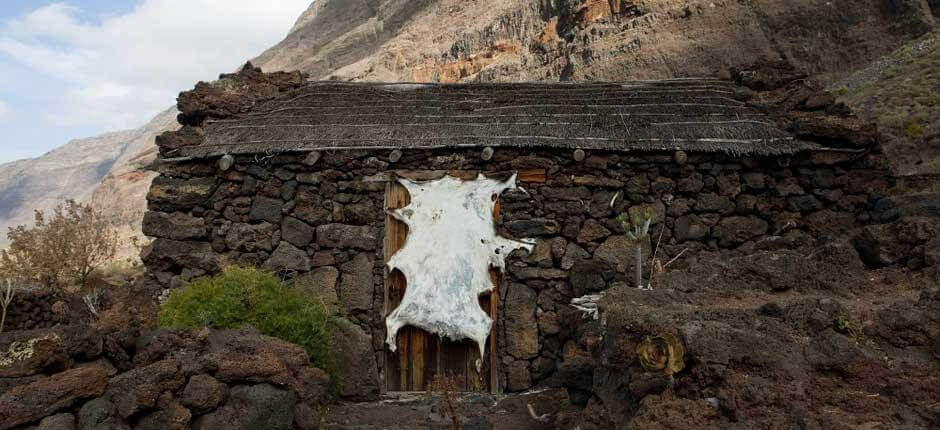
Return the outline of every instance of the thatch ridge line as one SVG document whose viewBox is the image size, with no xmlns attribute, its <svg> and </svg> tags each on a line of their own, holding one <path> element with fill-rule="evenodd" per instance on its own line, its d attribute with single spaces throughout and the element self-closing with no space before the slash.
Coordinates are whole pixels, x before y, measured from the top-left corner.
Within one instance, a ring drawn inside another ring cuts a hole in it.
<svg viewBox="0 0 940 430">
<path fill-rule="evenodd" d="M 630 117 L 634 116 L 645 117 L 666 116 L 671 117 L 706 117 L 710 116 L 721 117 L 766 117 L 766 115 L 758 113 L 737 112 L 733 113 L 707 113 L 699 115 L 684 115 L 673 113 L 559 113 L 506 114 L 478 115 L 433 115 L 411 114 L 365 113 L 321 113 L 317 116 L 354 117 L 378 116 L 390 118 L 498 118 L 503 117 L 510 118 L 514 117 L 521 118 L 548 117 L 598 117 L 621 116 Z M 206 125 L 245 122 L 245 117 L 236 117 L 227 119 L 211 119 L 206 121 Z M 294 116 L 272 116 L 273 119 L 308 118 L 310 115 L 296 115 Z"/>
<path fill-rule="evenodd" d="M 331 123 L 319 124 L 272 124 L 227 126 L 219 127 L 216 131 L 222 131 L 240 129 L 259 129 L 273 127 L 397 127 L 438 126 L 456 126 L 485 127 L 516 125 L 544 126 L 549 125 L 581 125 L 602 127 L 589 122 L 494 122 L 472 123 L 448 122 L 431 122 L 427 123 L 384 123 L 362 124 Z M 751 124 L 755 124 L 775 127 L 772 123 L 750 120 L 735 120 L 733 121 L 691 122 L 679 122 L 649 123 L 650 126 L 695 125 Z"/>
<path fill-rule="evenodd" d="M 757 143 L 769 143 L 779 141 L 794 141 L 794 137 L 778 137 L 746 139 L 711 138 L 681 139 L 647 138 L 622 138 L 600 137 L 568 137 L 533 135 L 500 136 L 496 135 L 485 136 L 463 135 L 461 136 L 431 137 L 427 138 L 414 137 L 402 138 L 382 138 L 383 141 L 406 141 L 468 139 L 532 139 L 566 141 L 576 140 L 587 141 L 632 142 L 697 142 L 742 144 Z M 224 143 L 204 143 L 199 147 L 240 145 L 251 144 L 286 143 L 290 142 L 301 143 L 329 141 L 338 142 L 347 141 L 351 142 L 364 141 L 374 141 L 378 139 L 330 138 L 312 138 L 310 139 L 288 139 L 254 140 Z M 464 144 L 456 143 L 448 146 L 461 146 Z M 359 147 L 347 147 L 347 149 L 359 149 Z M 470 146 L 480 146 L 476 144 L 466 144 Z"/>
</svg>

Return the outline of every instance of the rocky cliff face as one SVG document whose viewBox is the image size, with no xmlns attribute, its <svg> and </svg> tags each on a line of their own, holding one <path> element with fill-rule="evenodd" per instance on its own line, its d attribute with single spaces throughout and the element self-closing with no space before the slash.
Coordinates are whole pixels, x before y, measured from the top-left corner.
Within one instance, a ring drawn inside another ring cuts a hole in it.
<svg viewBox="0 0 940 430">
<path fill-rule="evenodd" d="M 301 70 L 310 73 L 311 78 L 380 81 L 439 81 L 624 80 L 713 74 L 733 66 L 754 62 L 757 57 L 784 58 L 804 71 L 830 81 L 885 54 L 935 24 L 929 10 L 936 3 L 923 0 L 763 0 L 750 1 L 608 0 L 318 0 L 298 19 L 286 39 L 252 61 L 266 71 Z M 138 232 L 145 203 L 144 196 L 153 175 L 144 168 L 154 157 L 153 137 L 178 126 L 170 109 L 139 129 L 78 140 L 39 158 L 0 165 L 0 227 L 30 222 L 33 208 L 45 209 L 66 198 L 90 199 L 127 228 L 127 234 Z"/>
<path fill-rule="evenodd" d="M 398 81 L 539 80 L 620 80 L 710 74 L 729 67 L 751 62 L 760 55 L 786 59 L 812 74 L 839 74 L 862 65 L 933 25 L 927 4 L 918 0 L 823 1 L 819 0 L 761 0 L 750 2 L 657 0 L 603 0 L 399 1 L 353 1 L 323 0 L 311 7 L 284 41 L 258 57 L 264 69 L 300 68 L 316 76 L 330 76 L 341 79 Z"/>
</svg>

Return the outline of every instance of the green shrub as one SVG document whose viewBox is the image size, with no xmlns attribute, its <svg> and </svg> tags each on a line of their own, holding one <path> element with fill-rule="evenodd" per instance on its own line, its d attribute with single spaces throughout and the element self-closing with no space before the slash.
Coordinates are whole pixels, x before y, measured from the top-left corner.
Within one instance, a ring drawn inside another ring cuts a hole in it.
<svg viewBox="0 0 940 430">
<path fill-rule="evenodd" d="M 329 345 L 331 336 L 332 323 L 328 312 L 321 304 L 313 302 L 286 286 L 273 274 L 253 268 L 231 266 L 224 269 L 222 273 L 213 277 L 200 278 L 170 294 L 160 308 L 158 317 L 160 326 L 171 328 L 193 328 L 206 327 L 223 329 L 253 326 L 263 334 L 281 339 L 302 346 L 310 356 L 312 364 L 328 372 L 335 382 L 336 370 Z"/>
<path fill-rule="evenodd" d="M 909 123 L 905 129 L 905 133 L 909 138 L 913 139 L 917 139 L 923 136 L 924 132 L 923 128 L 920 124 L 916 122 L 911 122 L 913 123 Z"/>
</svg>

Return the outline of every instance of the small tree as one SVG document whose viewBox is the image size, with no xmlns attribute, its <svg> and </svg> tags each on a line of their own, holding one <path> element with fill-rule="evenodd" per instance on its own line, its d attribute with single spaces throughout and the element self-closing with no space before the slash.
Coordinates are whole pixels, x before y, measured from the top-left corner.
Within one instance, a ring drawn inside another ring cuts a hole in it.
<svg viewBox="0 0 940 430">
<path fill-rule="evenodd" d="M 49 287 L 61 287 L 71 281 L 84 286 L 93 271 L 114 258 L 117 248 L 117 233 L 112 224 L 98 211 L 88 206 L 69 200 L 54 208 L 48 218 L 41 210 L 36 210 L 34 227 L 19 226 L 8 229 L 9 248 L 0 252 L 0 265 L 7 276 L 35 281 Z"/>
</svg>

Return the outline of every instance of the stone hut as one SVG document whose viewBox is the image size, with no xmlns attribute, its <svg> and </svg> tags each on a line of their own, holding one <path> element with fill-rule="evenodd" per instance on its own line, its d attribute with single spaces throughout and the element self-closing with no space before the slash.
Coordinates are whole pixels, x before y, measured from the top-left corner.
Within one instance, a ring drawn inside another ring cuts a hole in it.
<svg viewBox="0 0 940 430">
<path fill-rule="evenodd" d="M 459 390 L 518 391 L 553 382 L 585 315 L 571 306 L 572 299 L 601 292 L 617 283 L 632 282 L 633 254 L 618 215 L 638 210 L 651 218 L 650 236 L 661 243 L 658 255 L 690 265 L 700 252 L 747 253 L 757 249 L 793 247 L 829 238 L 870 220 L 871 203 L 888 184 L 879 160 L 875 131 L 849 115 L 828 96 L 798 78 L 772 80 L 756 72 L 735 72 L 732 79 L 683 79 L 621 83 L 393 84 L 307 81 L 301 73 L 264 73 L 248 64 L 243 70 L 179 95 L 180 130 L 159 136 L 159 173 L 150 190 L 143 231 L 156 240 L 142 253 L 150 281 L 165 289 L 176 288 L 197 277 L 217 272 L 224 262 L 260 266 L 275 271 L 343 317 L 336 345 L 344 366 L 343 397 L 371 399 L 381 392 L 423 390 L 436 374 L 454 377 Z M 468 299 L 481 307 L 465 308 Z"/>
</svg>

